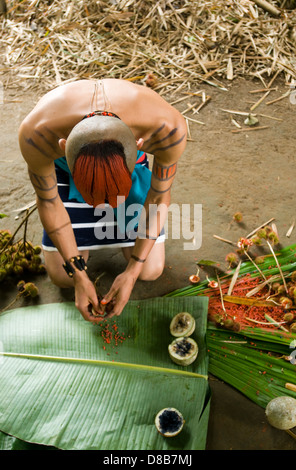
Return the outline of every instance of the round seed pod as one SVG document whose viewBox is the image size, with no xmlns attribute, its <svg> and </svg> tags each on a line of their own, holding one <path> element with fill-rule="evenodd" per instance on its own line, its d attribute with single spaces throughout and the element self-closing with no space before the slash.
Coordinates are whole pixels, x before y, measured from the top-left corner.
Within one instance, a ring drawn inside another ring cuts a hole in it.
<svg viewBox="0 0 296 470">
<path fill-rule="evenodd" d="M 9 262 L 10 263 L 6 263 L 4 268 L 6 272 L 8 275 L 12 273 L 13 271 L 13 264 Z"/>
<path fill-rule="evenodd" d="M 37 272 L 41 274 L 43 274 L 47 272 L 46 268 L 44 264 L 39 264 Z"/>
<path fill-rule="evenodd" d="M 271 287 L 274 292 L 278 292 L 278 290 L 281 286 L 282 285 L 278 282 L 273 282 L 275 283 L 272 283 Z"/>
<path fill-rule="evenodd" d="M 175 337 L 189 336 L 194 332 L 195 328 L 195 320 L 193 316 L 189 313 L 187 312 L 181 312 L 176 315 L 175 315 L 171 321 L 170 326 L 170 333 Z"/>
<path fill-rule="evenodd" d="M 279 429 L 286 430 L 290 429 L 296 426 L 296 399 L 288 396 L 281 396 L 273 399 L 267 404 L 265 412 L 268 422 L 274 427 Z"/>
<path fill-rule="evenodd" d="M 158 412 L 155 418 L 155 425 L 157 429 L 160 434 L 166 437 L 173 437 L 179 434 L 183 428 L 185 421 L 181 413 L 177 409 L 173 408 L 164 408 Z"/>
<path fill-rule="evenodd" d="M 39 293 L 37 286 L 34 283 L 30 282 L 29 282 L 24 285 L 24 289 L 23 291 L 25 295 L 27 294 L 33 298 L 37 296 Z"/>
<path fill-rule="evenodd" d="M 277 294 L 282 295 L 280 294 L 285 294 L 286 292 L 285 286 L 283 285 L 281 285 L 278 287 Z"/>
<path fill-rule="evenodd" d="M 29 261 L 25 258 L 22 258 L 19 263 L 20 263 L 20 266 L 24 269 L 28 269 L 29 265 Z"/>
<path fill-rule="evenodd" d="M 196 342 L 192 338 L 186 337 L 181 337 L 175 339 L 168 347 L 170 357 L 173 362 L 179 365 L 185 366 L 189 365 L 194 362 L 197 357 L 198 353 L 198 346 Z"/>
<path fill-rule="evenodd" d="M 294 313 L 290 312 L 288 313 L 287 313 L 283 316 L 283 320 L 288 323 L 292 323 L 295 318 L 295 317 Z"/>
<path fill-rule="evenodd" d="M 288 297 L 281 297 L 279 300 L 280 304 L 287 310 L 290 309 L 293 305 L 292 299 L 291 299 Z"/>
<path fill-rule="evenodd" d="M 13 273 L 18 276 L 23 274 L 23 269 L 20 265 L 16 264 L 17 265 L 14 265 L 13 269 Z"/>
<path fill-rule="evenodd" d="M 241 324 L 239 322 L 235 321 L 233 325 L 233 328 L 232 328 L 234 332 L 239 332 L 241 329 Z"/>
<path fill-rule="evenodd" d="M 17 284 L 17 288 L 19 292 L 23 292 L 25 284 L 26 284 L 24 280 L 20 280 Z"/>
<path fill-rule="evenodd" d="M 31 261 L 32 262 L 29 262 L 28 268 L 27 268 L 29 272 L 33 273 L 35 274 L 38 270 L 39 265 Z"/>
<path fill-rule="evenodd" d="M 37 265 L 41 264 L 42 261 L 40 256 L 38 255 L 33 255 L 32 258 L 32 264 L 33 262 L 36 266 Z"/>
<path fill-rule="evenodd" d="M 234 325 L 234 320 L 230 318 L 228 320 L 227 318 L 224 322 L 224 327 L 227 329 L 232 329 Z"/>
</svg>

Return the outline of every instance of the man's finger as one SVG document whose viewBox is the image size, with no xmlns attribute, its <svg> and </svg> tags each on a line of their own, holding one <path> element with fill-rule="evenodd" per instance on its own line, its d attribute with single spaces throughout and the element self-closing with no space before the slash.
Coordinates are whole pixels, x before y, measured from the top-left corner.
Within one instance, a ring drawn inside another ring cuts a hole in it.
<svg viewBox="0 0 296 470">
<path fill-rule="evenodd" d="M 116 294 L 116 292 L 115 290 L 111 288 L 110 290 L 104 297 L 101 301 L 101 305 L 105 305 L 109 303 L 111 301 L 112 301 Z"/>
<path fill-rule="evenodd" d="M 98 304 L 95 307 L 91 302 L 89 305 L 89 311 L 94 315 L 104 315 L 105 310 L 105 306 Z"/>
<path fill-rule="evenodd" d="M 92 322 L 95 321 L 100 321 L 103 317 L 96 316 L 92 314 L 93 313 L 89 310 L 89 306 L 85 307 L 87 308 L 79 307 L 77 306 L 78 309 L 85 320 L 88 321 Z"/>
<path fill-rule="evenodd" d="M 114 303 L 113 308 L 112 307 L 105 316 L 106 319 L 106 317 L 111 318 L 114 316 L 119 316 L 122 312 L 127 302 L 128 301 L 117 299 L 116 300 Z"/>
</svg>

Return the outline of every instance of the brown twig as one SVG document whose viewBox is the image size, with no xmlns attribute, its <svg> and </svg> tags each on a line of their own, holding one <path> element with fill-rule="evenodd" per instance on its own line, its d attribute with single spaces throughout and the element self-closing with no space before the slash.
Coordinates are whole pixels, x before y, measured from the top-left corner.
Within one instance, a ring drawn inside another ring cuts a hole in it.
<svg viewBox="0 0 296 470">
<path fill-rule="evenodd" d="M 281 269 L 280 265 L 272 247 L 271 243 L 267 240 L 266 241 L 267 245 L 268 245 L 273 256 L 275 260 L 281 276 L 286 291 L 288 294 L 288 289 L 285 278 Z"/>
<path fill-rule="evenodd" d="M 37 209 L 37 206 L 36 206 L 28 213 L 27 214 L 23 220 L 19 225 L 15 231 L 12 235 L 11 237 L 7 242 L 1 250 L 0 253 L 1 255 L 6 249 L 13 241 L 15 237 L 15 236 L 24 224 L 26 224 L 28 219 L 33 212 Z"/>
</svg>

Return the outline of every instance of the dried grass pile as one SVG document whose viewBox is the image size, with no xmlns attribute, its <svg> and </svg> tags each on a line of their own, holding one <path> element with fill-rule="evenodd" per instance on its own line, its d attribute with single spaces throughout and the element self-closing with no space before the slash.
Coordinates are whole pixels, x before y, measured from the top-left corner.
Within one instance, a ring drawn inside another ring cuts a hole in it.
<svg viewBox="0 0 296 470">
<path fill-rule="evenodd" d="M 250 0 L 183 1 L 163 0 L 75 0 L 31 0 L 7 1 L 7 14 L 0 17 L 1 36 L 0 41 L 0 77 L 5 87 L 31 88 L 46 90 L 64 82 L 80 79 L 110 77 L 127 79 L 145 84 L 148 74 L 153 74 L 152 81 L 147 83 L 161 93 L 192 88 L 203 81 L 222 87 L 221 81 L 239 76 L 264 78 L 283 73 L 287 83 L 296 78 L 296 11 L 279 8 L 279 15 L 273 15 Z M 269 0 L 269 4 L 279 7 L 278 2 Z"/>
</svg>

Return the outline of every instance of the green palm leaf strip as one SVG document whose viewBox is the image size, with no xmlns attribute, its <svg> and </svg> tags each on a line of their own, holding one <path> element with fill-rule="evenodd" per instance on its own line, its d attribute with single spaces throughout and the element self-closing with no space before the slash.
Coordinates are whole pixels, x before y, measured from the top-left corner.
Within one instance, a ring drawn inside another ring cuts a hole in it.
<svg viewBox="0 0 296 470">
<path fill-rule="evenodd" d="M 209 371 L 239 390 L 257 404 L 265 408 L 268 402 L 276 396 L 287 395 L 295 397 L 295 392 L 288 390 L 285 386 L 286 383 L 295 383 L 295 376 L 296 368 L 294 364 L 287 359 L 293 350 L 289 348 L 289 344 L 295 339 L 295 335 L 290 335 L 290 339 L 286 338 L 280 341 L 280 335 L 276 335 L 267 332 L 256 335 L 256 343 L 254 343 L 255 335 L 234 334 L 224 330 L 219 330 L 213 326 L 209 326 L 207 334 L 207 343 L 209 351 Z M 275 336 L 277 337 L 277 341 L 273 342 Z"/>
<path fill-rule="evenodd" d="M 144 371 L 146 370 L 150 371 L 161 372 L 168 374 L 172 374 L 181 375 L 189 377 L 202 378 L 206 380 L 209 379 L 207 375 L 200 374 L 184 370 L 180 370 L 160 367 L 129 363 L 125 363 L 113 361 L 100 360 L 79 358 L 67 357 L 51 356 L 32 354 L 30 354 L 7 352 L 0 353 L 0 355 L 10 357 L 31 359 L 44 360 L 66 362 L 73 362 L 79 364 L 99 365 L 104 366 L 136 369 Z"/>
</svg>

